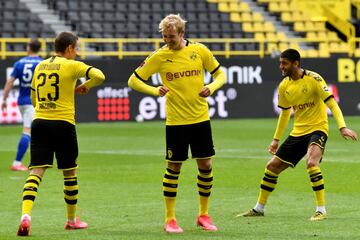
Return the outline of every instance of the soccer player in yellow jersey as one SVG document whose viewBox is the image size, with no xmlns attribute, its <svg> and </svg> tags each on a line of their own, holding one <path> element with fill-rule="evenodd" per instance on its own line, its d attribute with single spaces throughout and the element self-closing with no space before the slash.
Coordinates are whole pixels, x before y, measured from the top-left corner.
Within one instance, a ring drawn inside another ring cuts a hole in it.
<svg viewBox="0 0 360 240">
<path fill-rule="evenodd" d="M 289 167 L 295 167 L 298 162 L 306 155 L 306 164 L 307 170 L 315 196 L 316 202 L 316 210 L 314 215 L 310 218 L 311 222 L 326 219 L 325 199 L 324 192 L 324 180 L 319 165 L 321 161 L 328 135 L 328 120 L 326 108 L 330 109 L 337 123 L 341 135 L 346 139 L 357 140 L 357 133 L 347 128 L 342 113 L 331 92 L 322 77 L 318 74 L 300 67 L 300 55 L 298 51 L 293 49 L 288 49 L 280 54 L 280 69 L 284 78 L 278 88 L 278 105 L 282 110 L 279 117 L 276 130 L 272 141 L 269 146 L 268 150 L 273 156 L 271 160 L 267 163 L 263 179 L 261 181 L 259 197 L 255 207 L 247 212 L 237 215 L 246 217 L 257 216 L 263 216 L 265 205 L 270 194 L 275 188 L 279 174 Z M 281 145 L 278 150 L 279 141 L 285 130 L 289 121 L 292 107 L 294 114 L 294 125 L 290 135 Z"/>
<path fill-rule="evenodd" d="M 88 224 L 79 220 L 76 216 L 76 210 L 78 195 L 78 187 L 76 171 L 77 165 L 78 147 L 75 126 L 75 115 L 74 96 L 75 92 L 79 94 L 86 94 L 91 88 L 100 84 L 105 80 L 105 76 L 100 70 L 87 65 L 85 63 L 74 60 L 77 54 L 78 44 L 78 37 L 72 33 L 68 32 L 62 32 L 55 38 L 55 55 L 39 63 L 36 68 L 33 76 L 31 97 L 32 103 L 35 108 L 35 115 L 31 130 L 32 134 L 31 143 L 31 159 L 29 168 L 30 172 L 23 189 L 22 213 L 21 222 L 17 234 L 19 236 L 29 236 L 31 219 L 30 215 L 39 185 L 44 175 L 46 169 L 53 166 L 53 156 L 56 156 L 58 169 L 62 170 L 64 177 L 64 197 L 66 204 L 67 221 L 64 229 L 80 229 L 87 228 Z M 77 80 L 82 77 L 86 77 L 87 81 L 76 87 Z"/>
<path fill-rule="evenodd" d="M 149 56 L 134 72 L 129 79 L 128 83 L 130 87 L 138 91 L 155 96 L 166 96 L 166 151 L 167 166 L 163 181 L 163 192 L 165 203 L 165 222 L 164 231 L 171 233 L 180 233 L 184 231 L 177 225 L 175 214 L 175 202 L 177 193 L 178 181 L 182 164 L 188 157 L 188 149 L 190 145 L 192 157 L 197 160 L 198 170 L 197 182 L 200 204 L 197 225 L 208 231 L 216 231 L 217 227 L 213 224 L 208 212 L 208 206 L 213 180 L 211 159 L 215 154 L 213 143 L 207 103 L 206 98 L 225 83 L 225 75 L 218 62 L 208 48 L 199 43 L 194 43 L 184 39 L 185 21 L 178 15 L 170 14 L 160 22 L 159 27 L 166 45 Z M 159 72 L 164 86 L 154 87 L 144 83 L 151 75 Z M 213 75 L 214 81 L 208 85 L 204 85 L 204 73 L 205 69 Z"/>
</svg>

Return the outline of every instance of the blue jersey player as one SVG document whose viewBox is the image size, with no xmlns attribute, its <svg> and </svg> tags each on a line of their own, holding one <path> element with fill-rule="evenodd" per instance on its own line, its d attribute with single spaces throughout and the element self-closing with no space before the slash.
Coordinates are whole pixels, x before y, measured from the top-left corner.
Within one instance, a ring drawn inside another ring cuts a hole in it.
<svg viewBox="0 0 360 240">
<path fill-rule="evenodd" d="M 4 87 L 3 98 L 1 106 L 2 111 L 6 112 L 7 108 L 7 101 L 6 101 L 10 91 L 12 88 L 15 80 L 19 78 L 19 87 L 18 105 L 23 121 L 23 131 L 20 139 L 18 145 L 16 156 L 11 167 L 11 170 L 16 171 L 25 171 L 28 169 L 21 162 L 26 152 L 30 142 L 31 136 L 31 125 L 33 118 L 34 113 L 34 109 L 31 103 L 30 95 L 31 83 L 34 71 L 37 65 L 42 59 L 37 55 L 40 50 L 42 44 L 36 39 L 31 39 L 27 46 L 28 56 L 24 57 L 19 60 L 14 64 L 14 68 Z"/>
</svg>

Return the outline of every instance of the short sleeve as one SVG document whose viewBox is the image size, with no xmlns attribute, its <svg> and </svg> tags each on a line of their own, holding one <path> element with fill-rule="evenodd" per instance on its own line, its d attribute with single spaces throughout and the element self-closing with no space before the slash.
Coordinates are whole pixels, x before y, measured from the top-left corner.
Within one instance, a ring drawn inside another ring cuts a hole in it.
<svg viewBox="0 0 360 240">
<path fill-rule="evenodd" d="M 156 53 L 153 53 L 153 54 L 147 57 L 140 65 L 135 71 L 135 76 L 144 81 L 148 80 L 153 74 L 159 72 L 160 67 L 161 63 L 160 59 Z"/>
<path fill-rule="evenodd" d="M 20 67 L 19 64 L 20 66 L 19 62 L 16 62 L 14 65 L 12 73 L 9 75 L 11 76 L 15 78 L 15 79 L 20 78 L 21 72 L 22 71 L 18 68 Z"/>
</svg>

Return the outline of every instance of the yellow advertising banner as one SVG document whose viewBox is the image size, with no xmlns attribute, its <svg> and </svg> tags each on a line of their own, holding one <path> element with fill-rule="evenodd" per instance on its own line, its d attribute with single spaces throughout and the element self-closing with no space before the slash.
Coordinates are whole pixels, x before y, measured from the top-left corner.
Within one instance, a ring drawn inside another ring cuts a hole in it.
<svg viewBox="0 0 360 240">
<path fill-rule="evenodd" d="M 332 11 L 332 13 L 336 15 L 343 20 L 350 20 L 351 14 L 351 5 L 350 0 L 292 0 L 293 3 L 298 6 L 305 11 L 309 13 L 312 17 L 317 18 L 321 18 L 326 16 L 326 13 L 323 11 Z"/>
</svg>

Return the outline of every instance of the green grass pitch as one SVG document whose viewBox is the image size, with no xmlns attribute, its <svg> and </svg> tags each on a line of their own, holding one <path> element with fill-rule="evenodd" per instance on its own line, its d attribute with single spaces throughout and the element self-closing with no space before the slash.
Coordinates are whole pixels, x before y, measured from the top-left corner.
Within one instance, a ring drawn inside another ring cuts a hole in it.
<svg viewBox="0 0 360 240">
<path fill-rule="evenodd" d="M 305 160 L 301 161 L 295 169 L 289 169 L 280 175 L 278 185 L 269 200 L 266 211 L 266 216 L 262 218 L 235 218 L 236 214 L 248 210 L 255 205 L 264 167 L 270 156 L 267 152 L 267 147 L 271 140 L 277 119 L 212 120 L 213 134 L 217 155 L 213 162 L 214 176 L 214 185 L 210 207 L 210 213 L 219 229 L 218 233 L 205 232 L 195 226 L 195 221 L 198 209 L 198 197 L 196 183 L 196 163 L 190 158 L 183 166 L 179 184 L 177 204 L 177 217 L 179 225 L 184 229 L 184 233 L 179 235 L 170 235 L 163 232 L 164 205 L 162 195 L 162 179 L 165 168 L 164 154 L 165 150 L 164 138 L 165 122 L 124 123 L 105 123 L 77 124 L 79 147 L 79 167 L 78 172 L 80 189 L 78 209 L 82 219 L 89 223 L 89 230 L 65 231 L 65 207 L 62 190 L 63 186 L 62 174 L 55 168 L 48 170 L 41 184 L 32 214 L 31 239 L 178 239 L 348 239 L 359 239 L 360 165 L 360 142 L 345 141 L 339 134 L 334 120 L 330 118 L 330 134 L 321 166 L 325 181 L 328 220 L 320 222 L 311 222 L 307 219 L 314 213 L 315 203 L 309 180 L 305 170 Z M 20 172 L 12 172 L 8 169 L 14 157 L 21 126 L 0 126 L 0 239 L 15 239 L 21 211 L 21 202 L 22 188 L 28 173 Z M 348 126 L 360 133 L 360 117 L 346 117 Z M 25 163 L 29 162 L 29 153 L 26 154 Z"/>
</svg>

